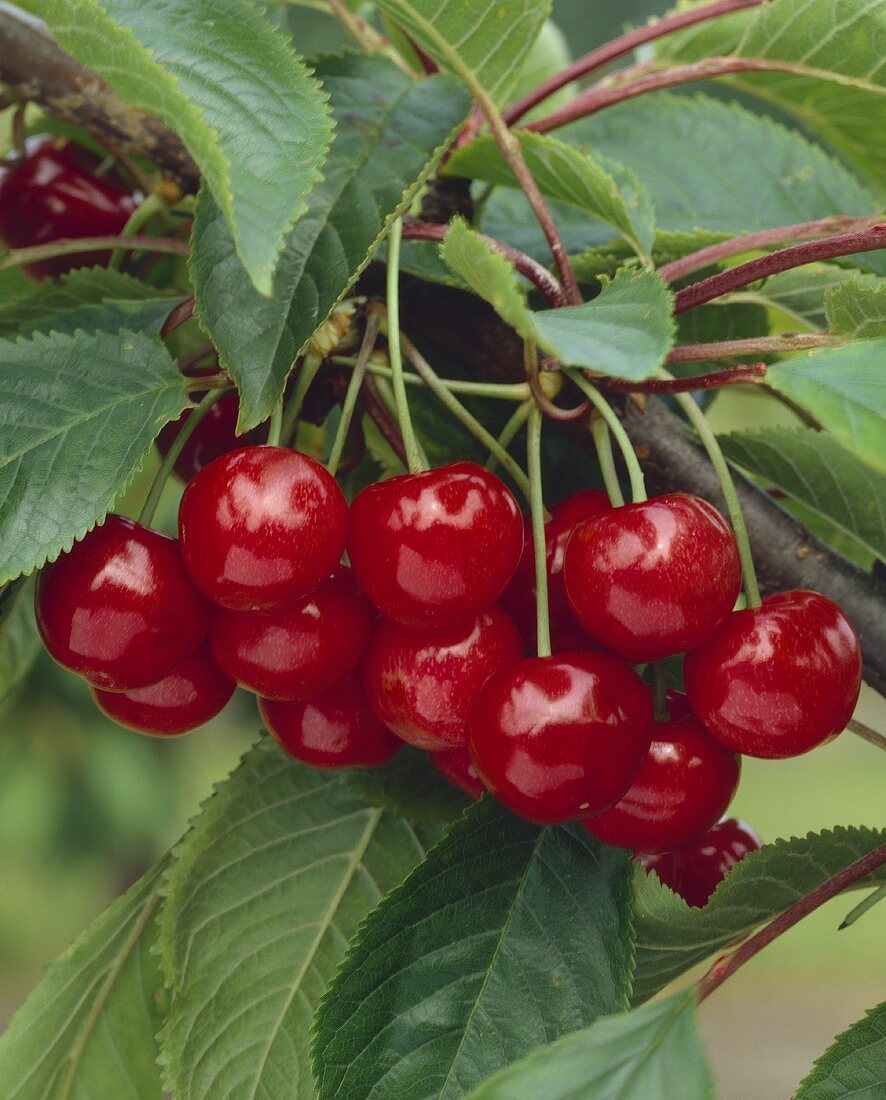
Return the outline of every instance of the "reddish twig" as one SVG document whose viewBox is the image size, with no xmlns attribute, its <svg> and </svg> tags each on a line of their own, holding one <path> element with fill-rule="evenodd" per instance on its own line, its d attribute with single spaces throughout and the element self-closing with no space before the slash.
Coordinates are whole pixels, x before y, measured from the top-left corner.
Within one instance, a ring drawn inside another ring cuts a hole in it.
<svg viewBox="0 0 886 1100">
<path fill-rule="evenodd" d="M 624 379 L 604 378 L 597 381 L 601 388 L 611 391 L 662 395 L 683 393 L 699 390 L 718 388 L 730 385 L 762 382 L 766 375 L 767 365 L 762 363 L 747 365 L 741 365 L 728 369 L 707 374 L 683 378 L 646 380 L 639 382 L 632 382 Z"/>
<path fill-rule="evenodd" d="M 747 940 L 731 954 L 718 960 L 698 984 L 697 1000 L 700 1004 L 729 977 L 760 951 L 793 926 L 827 901 L 836 896 L 846 888 L 871 874 L 886 862 L 886 843 L 839 872 L 809 894 L 797 901 L 756 934 Z"/>
<path fill-rule="evenodd" d="M 786 334 L 689 345 L 678 345 L 668 354 L 667 362 L 673 364 L 692 362 L 716 361 L 732 358 L 746 358 L 752 356 L 810 350 L 821 347 L 836 346 L 844 342 L 841 338 L 822 333 L 796 334 Z"/>
<path fill-rule="evenodd" d="M 192 317 L 194 311 L 195 301 L 194 295 L 192 295 L 172 309 L 166 319 L 160 331 L 160 336 L 165 338 L 169 334 Z"/>
<path fill-rule="evenodd" d="M 361 386 L 361 396 L 363 407 L 403 465 L 407 466 L 407 457 L 403 439 L 398 426 L 390 414 L 386 405 L 379 392 L 375 382 L 371 375 L 366 375 Z"/>
</svg>

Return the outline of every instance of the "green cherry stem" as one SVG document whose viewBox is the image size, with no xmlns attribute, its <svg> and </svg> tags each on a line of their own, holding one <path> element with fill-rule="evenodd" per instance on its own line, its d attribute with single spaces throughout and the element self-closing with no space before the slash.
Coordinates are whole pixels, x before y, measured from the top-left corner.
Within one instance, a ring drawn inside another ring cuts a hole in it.
<svg viewBox="0 0 886 1100">
<path fill-rule="evenodd" d="M 541 440 L 543 416 L 541 409 L 533 402 L 528 422 L 527 461 L 530 485 L 530 505 L 534 555 L 536 590 L 537 649 L 538 657 L 551 657 L 551 650 L 548 592 L 547 559 L 545 541 L 545 511 L 543 499 L 541 449 Z"/>
<path fill-rule="evenodd" d="M 129 248 L 133 250 L 166 253 L 186 256 L 191 252 L 187 242 L 172 238 L 139 237 L 137 241 L 132 241 L 126 237 L 115 235 L 86 238 L 62 239 L 46 244 L 11 250 L 0 254 L 0 271 L 65 255 L 119 248 Z"/>
<path fill-rule="evenodd" d="M 368 317 L 362 341 L 342 406 L 341 415 L 331 449 L 327 465 L 330 474 L 334 477 L 343 453 L 354 412 L 365 375 L 369 359 L 375 346 L 380 327 L 380 319 L 375 312 Z"/>
<path fill-rule="evenodd" d="M 624 505 L 624 498 L 618 479 L 613 454 L 610 429 L 603 418 L 598 416 L 591 420 L 591 431 L 607 494 L 613 508 Z"/>
<path fill-rule="evenodd" d="M 849 927 L 869 911 L 876 905 L 886 899 L 886 883 L 868 895 L 850 911 L 838 927 L 838 930 L 843 930 Z"/>
<path fill-rule="evenodd" d="M 499 446 L 506 450 L 527 421 L 535 402 L 531 397 L 518 406 L 506 423 L 498 438 Z M 496 453 L 491 453 L 485 467 L 492 472 L 499 463 Z"/>
<path fill-rule="evenodd" d="M 154 217 L 166 209 L 166 203 L 159 193 L 154 191 L 134 210 L 121 232 L 121 237 L 129 237 L 133 236 Z M 119 270 L 125 253 L 125 249 L 117 249 L 112 254 L 108 266 L 111 270 Z"/>
<path fill-rule="evenodd" d="M 398 421 L 407 457 L 407 465 L 410 473 L 421 472 L 427 468 L 422 459 L 411 418 L 403 372 L 399 309 L 399 288 L 400 248 L 402 236 L 402 220 L 398 217 L 392 224 L 388 239 L 388 252 L 386 277 L 387 303 L 387 314 L 386 329 L 392 373 L 392 384 Z"/>
<path fill-rule="evenodd" d="M 138 516 L 137 522 L 144 525 L 150 525 L 166 483 L 180 454 L 202 420 L 213 406 L 230 387 L 210 390 L 196 406 L 192 406 L 190 414 L 180 429 L 163 459 Z"/>
<path fill-rule="evenodd" d="M 472 396 L 513 401 L 524 401 L 529 395 L 529 386 L 524 383 L 489 383 L 455 379 L 445 379 L 441 378 L 439 382 L 452 392 Z M 368 372 L 376 376 L 390 379 L 394 376 L 391 368 L 380 362 L 370 361 L 365 368 Z M 358 357 L 337 355 L 328 360 L 333 364 L 348 367 L 357 367 Z M 404 370 L 403 379 L 407 386 L 423 386 L 426 382 L 418 375 Z"/>
<path fill-rule="evenodd" d="M 622 453 L 630 479 L 633 503 L 641 502 L 647 499 L 644 476 L 629 436 L 610 405 L 595 386 L 590 382 L 580 370 L 571 369 L 564 372 L 586 395 L 600 414 L 617 442 Z"/>
<path fill-rule="evenodd" d="M 267 445 L 276 447 L 281 445 L 282 436 L 283 414 L 283 404 L 282 399 L 275 405 L 268 422 Z"/>
<path fill-rule="evenodd" d="M 322 364 L 322 357 L 309 352 L 304 357 L 295 378 L 291 395 L 282 416 L 280 440 L 289 441 L 294 432 L 306 395 Z"/>
</svg>

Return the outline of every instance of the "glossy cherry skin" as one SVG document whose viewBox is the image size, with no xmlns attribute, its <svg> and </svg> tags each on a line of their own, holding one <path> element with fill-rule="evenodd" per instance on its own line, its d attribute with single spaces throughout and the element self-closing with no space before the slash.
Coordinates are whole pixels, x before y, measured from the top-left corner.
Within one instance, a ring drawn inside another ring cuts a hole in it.
<svg viewBox="0 0 886 1100">
<path fill-rule="evenodd" d="M 127 692 L 111 692 L 91 687 L 93 699 L 104 714 L 118 724 L 134 731 L 160 737 L 175 736 L 196 729 L 220 713 L 235 691 L 234 681 L 221 672 L 213 662 L 208 647 L 204 644 L 157 683 Z"/>
<path fill-rule="evenodd" d="M 285 752 L 302 762 L 316 768 L 375 767 L 387 761 L 402 747 L 402 741 L 393 735 L 375 715 L 366 700 L 358 672 L 352 672 L 323 692 L 303 701 L 279 701 L 259 699 L 259 709 L 266 726 Z"/>
<path fill-rule="evenodd" d="M 551 507 L 551 517 L 545 525 L 545 542 L 547 566 L 549 618 L 554 652 L 587 648 L 580 630 L 576 625 L 567 599 L 562 572 L 567 542 L 576 525 L 584 519 L 612 510 L 608 496 L 603 490 L 587 489 L 573 494 Z M 527 515 L 524 519 L 524 545 L 517 571 L 499 601 L 514 618 L 520 628 L 527 650 L 535 651 L 536 646 L 536 595 L 534 550 L 531 517 Z"/>
<path fill-rule="evenodd" d="M 655 722 L 648 751 L 634 780 L 619 801 L 609 809 L 583 822 L 592 835 L 612 846 L 650 853 L 676 850 L 685 846 L 709 830 L 725 811 L 733 797 L 740 777 L 740 758 L 712 738 L 689 710 L 685 697 L 669 692 L 668 704 L 671 717 L 668 722 Z"/>
<path fill-rule="evenodd" d="M 179 531 L 185 563 L 196 585 L 214 602 L 234 610 L 268 609 L 303 598 L 324 582 L 341 558 L 347 536 L 348 508 L 338 484 L 320 464 L 306 455 L 279 446 L 242 447 L 212 461 L 189 482 L 182 497 L 179 513 Z"/>
<path fill-rule="evenodd" d="M 691 707 L 711 734 L 729 748 L 748 755 L 773 759 L 800 755 L 836 737 L 847 725 L 858 699 L 861 680 L 861 652 L 856 633 L 839 607 L 826 597 L 810 591 L 794 590 L 767 597 L 761 607 L 734 613 L 707 644 L 688 656 L 684 664 L 684 680 Z"/>
<path fill-rule="evenodd" d="M 485 792 L 485 788 L 472 762 L 466 746 L 457 746 L 453 748 L 434 751 L 429 753 L 429 759 L 440 774 L 451 783 L 460 788 L 473 798 L 478 800 Z"/>
<path fill-rule="evenodd" d="M 639 853 L 635 859 L 648 870 L 654 870 L 663 883 L 681 896 L 692 907 L 702 908 L 729 870 L 746 855 L 761 848 L 762 843 L 757 833 L 742 821 L 727 816 L 706 833 L 679 851 L 673 853 L 653 854 Z"/>
<path fill-rule="evenodd" d="M 511 619 L 497 607 L 491 607 L 468 622 L 450 626 L 414 628 L 382 620 L 375 627 L 363 665 L 363 680 L 368 700 L 379 718 L 403 740 L 420 748 L 432 750 L 465 744 L 469 714 L 483 686 L 493 674 L 522 657 L 523 647 L 519 632 Z"/>
<path fill-rule="evenodd" d="M 672 494 L 612 510 L 578 524 L 567 545 L 563 570 L 568 599 L 574 615 L 592 640 L 631 662 L 645 662 L 688 651 L 706 642 L 733 609 L 741 584 L 741 569 L 735 536 L 719 512 L 700 498 L 685 494 Z"/>
<path fill-rule="evenodd" d="M 176 540 L 113 513 L 56 561 L 44 567 L 37 581 L 35 606 L 38 625 L 47 650 L 58 663 L 89 680 L 95 686 L 117 692 L 147 687 L 166 676 L 200 645 L 206 635 L 211 608 L 193 586 L 185 570 Z"/>
<path fill-rule="evenodd" d="M 633 670 L 608 654 L 584 652 L 546 658 L 525 658 L 494 676 L 483 690 L 471 716 L 468 739 L 470 755 L 484 786 L 513 813 L 541 824 L 561 823 L 607 808 L 621 797 L 639 770 L 649 743 L 653 712 L 648 690 Z"/>
<path fill-rule="evenodd" d="M 217 608 L 210 627 L 209 640 L 214 659 L 220 668 L 245 688 L 265 698 L 283 700 L 305 700 L 320 694 L 355 668 L 362 659 L 368 642 L 373 620 L 372 610 L 346 566 L 339 566 L 327 582 L 310 595 L 297 602 L 273 609 L 246 612 Z"/>
<path fill-rule="evenodd" d="M 353 569 L 371 602 L 389 619 L 410 626 L 441 625 L 467 621 L 497 600 L 515 572 L 523 546 L 522 518 L 513 495 L 496 476 L 472 462 L 457 462 L 444 468 L 392 478 L 363 489 L 352 503 L 348 552 Z"/>
<path fill-rule="evenodd" d="M 213 404 L 188 439 L 174 464 L 175 471 L 181 479 L 187 483 L 202 469 L 217 458 L 243 446 L 262 443 L 266 433 L 264 429 L 255 429 L 240 436 L 236 434 L 239 411 L 239 400 L 235 393 L 227 393 Z M 166 425 L 157 438 L 156 443 L 161 455 L 166 455 L 183 427 L 191 416 L 192 409 L 186 409 L 177 420 Z M 193 395 L 196 400 L 203 396 L 199 392 Z"/>
<path fill-rule="evenodd" d="M 41 137 L 26 142 L 26 154 L 20 162 L 0 166 L 0 236 L 9 248 L 23 248 L 69 238 L 119 235 L 136 207 L 136 199 L 112 178 L 96 176 L 95 172 L 100 162 L 92 153 L 71 143 L 61 143 L 57 139 Z M 40 261 L 26 266 L 25 270 L 34 277 L 56 276 L 74 268 L 107 264 L 110 252 L 84 252 Z"/>
</svg>

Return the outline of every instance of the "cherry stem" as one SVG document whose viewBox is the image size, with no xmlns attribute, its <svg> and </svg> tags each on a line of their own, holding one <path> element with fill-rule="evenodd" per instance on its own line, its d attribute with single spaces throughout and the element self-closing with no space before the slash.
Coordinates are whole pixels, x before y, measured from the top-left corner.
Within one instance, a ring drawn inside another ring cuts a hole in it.
<svg viewBox="0 0 886 1100">
<path fill-rule="evenodd" d="M 189 415 L 178 431 L 161 463 L 149 490 L 137 519 L 138 523 L 147 526 L 151 524 L 164 488 L 178 458 L 199 424 L 222 395 L 230 390 L 230 386 L 210 390 L 197 405 L 191 406 Z"/>
<path fill-rule="evenodd" d="M 531 90 L 504 112 L 504 118 L 508 125 L 513 125 L 539 104 L 564 87 L 636 49 L 640 46 L 668 35 L 680 29 L 727 14 L 761 4 L 764 0 L 716 0 L 711 3 L 686 11 L 678 12 L 624 34 L 581 57 Z"/>
<path fill-rule="evenodd" d="M 846 341 L 842 338 L 823 333 L 787 333 L 772 336 L 748 338 L 691 345 L 680 345 L 671 350 L 667 358 L 667 363 L 676 364 L 690 362 L 717 361 L 735 357 L 747 358 L 753 356 L 811 350 L 821 347 L 838 346 Z"/>
<path fill-rule="evenodd" d="M 653 678 L 653 697 L 654 717 L 657 722 L 663 723 L 668 722 L 670 717 L 667 706 L 666 690 L 667 670 L 664 661 L 657 661 L 652 664 Z"/>
<path fill-rule="evenodd" d="M 761 607 L 761 599 L 745 520 L 732 475 L 719 443 L 702 410 L 691 396 L 685 393 L 674 393 L 674 398 L 695 429 L 717 475 L 724 496 L 739 552 L 741 562 L 744 592 L 748 608 Z M 660 369 L 662 378 L 669 379 L 673 377 L 666 370 Z"/>
<path fill-rule="evenodd" d="M 181 325 L 187 321 L 193 316 L 195 305 L 195 298 L 193 294 L 172 309 L 166 319 L 160 331 L 160 336 L 164 338 Z"/>
<path fill-rule="evenodd" d="M 766 255 L 728 269 L 678 292 L 675 299 L 674 313 L 680 314 L 766 277 L 814 262 L 886 248 L 886 223 L 880 223 L 866 230 L 829 237 L 792 246 Z"/>
<path fill-rule="evenodd" d="M 852 732 L 881 750 L 886 750 L 886 737 L 856 719 L 851 719 L 846 727 Z"/>
<path fill-rule="evenodd" d="M 268 426 L 266 444 L 269 446 L 279 447 L 281 445 L 283 417 L 283 402 L 282 398 L 275 405 L 268 422 Z"/>
<path fill-rule="evenodd" d="M 875 906 L 886 898 L 886 883 L 878 889 L 874 891 L 866 897 L 850 911 L 838 927 L 838 931 L 843 930 L 852 925 Z"/>
<path fill-rule="evenodd" d="M 327 467 L 331 475 L 335 476 L 343 454 L 356 405 L 366 372 L 367 365 L 376 343 L 380 326 L 380 319 L 376 313 L 371 313 L 368 317 L 362 341 L 341 409 L 341 415 L 331 449 Z"/>
<path fill-rule="evenodd" d="M 530 413 L 535 402 L 530 398 L 518 406 L 506 423 L 498 438 L 499 445 L 506 450 L 521 429 L 528 420 Z M 498 459 L 496 454 L 491 452 L 486 465 L 487 470 L 493 471 L 498 466 Z"/>
<path fill-rule="evenodd" d="M 148 195 L 131 214 L 121 233 L 122 237 L 132 237 L 156 215 L 166 209 L 166 203 L 159 193 L 155 191 Z M 119 270 L 124 255 L 127 250 L 117 249 L 112 254 L 108 266 L 112 270 Z"/>
<path fill-rule="evenodd" d="M 284 441 L 290 441 L 295 431 L 305 398 L 322 364 L 322 358 L 315 354 L 309 353 L 304 356 L 295 378 L 291 395 L 282 414 L 280 439 Z"/>
<path fill-rule="evenodd" d="M 634 382 L 622 379 L 604 378 L 599 381 L 602 389 L 618 392 L 656 394 L 660 395 L 677 394 L 738 384 L 759 383 L 764 381 L 768 367 L 764 362 L 750 365 L 739 365 L 725 370 L 699 375 L 681 378 L 646 380 L 641 382 Z"/>
<path fill-rule="evenodd" d="M 886 863 L 886 843 L 857 860 L 829 879 L 813 891 L 793 904 L 757 933 L 748 939 L 729 955 L 718 960 L 697 985 L 697 999 L 700 1004 L 717 988 L 748 961 L 777 938 L 823 904 L 839 894 L 846 888 L 863 879 Z"/>
<path fill-rule="evenodd" d="M 632 444 L 626 430 L 609 404 L 593 383 L 578 369 L 569 369 L 564 372 L 586 395 L 603 418 L 619 447 L 629 474 L 633 503 L 641 502 L 647 499 L 644 476 Z"/>
<path fill-rule="evenodd" d="M 613 508 L 624 506 L 624 498 L 619 481 L 614 460 L 610 430 L 604 419 L 600 416 L 594 416 L 591 421 L 591 431 L 606 491 Z"/>
<path fill-rule="evenodd" d="M 402 235 L 402 220 L 398 217 L 393 223 L 388 237 L 387 278 L 387 318 L 386 329 L 392 373 L 392 384 L 398 421 L 407 457 L 407 468 L 411 474 L 427 469 L 418 446 L 411 418 L 403 372 L 399 311 L 399 277 L 400 247 Z"/>
<path fill-rule="evenodd" d="M 171 238 L 139 237 L 136 241 L 124 235 L 115 235 L 70 239 L 66 238 L 40 245 L 11 250 L 2 255 L 0 259 L 0 271 L 57 257 L 85 252 L 101 251 L 125 248 L 135 251 L 156 252 L 188 256 L 190 249 L 186 242 Z"/>
<path fill-rule="evenodd" d="M 484 398 L 522 402 L 531 394 L 527 383 L 507 383 L 477 382 L 466 380 L 441 378 L 439 382 L 452 392 Z M 372 361 L 367 364 L 368 373 L 389 379 L 393 378 L 391 368 L 380 362 Z M 350 356 L 330 356 L 329 360 L 332 364 L 355 368 L 358 359 Z M 426 384 L 421 376 L 404 370 L 403 378 L 407 386 L 422 386 Z"/>
<path fill-rule="evenodd" d="M 537 655 L 542 658 L 551 656 L 551 643 L 548 592 L 547 557 L 545 539 L 545 509 L 543 499 L 541 444 L 543 417 L 541 409 L 536 405 L 530 409 L 528 424 L 527 455 L 530 489 L 530 506 L 534 556 L 536 600 L 537 640 Z"/>
<path fill-rule="evenodd" d="M 401 434 L 386 405 L 379 391 L 375 379 L 370 376 L 365 376 L 361 393 L 361 401 L 364 409 L 394 453 L 401 462 L 406 466 L 406 453 Z"/>
</svg>

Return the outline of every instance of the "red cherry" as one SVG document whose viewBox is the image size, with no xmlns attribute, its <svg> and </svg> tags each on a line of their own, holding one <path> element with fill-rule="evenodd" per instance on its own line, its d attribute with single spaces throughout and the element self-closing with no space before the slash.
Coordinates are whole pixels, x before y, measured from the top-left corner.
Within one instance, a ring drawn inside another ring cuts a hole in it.
<svg viewBox="0 0 886 1100">
<path fill-rule="evenodd" d="M 432 628 L 413 628 L 382 620 L 375 627 L 363 665 L 364 685 L 369 702 L 380 719 L 403 740 L 420 748 L 433 750 L 464 744 L 470 712 L 482 688 L 492 674 L 521 658 L 523 646 L 516 626 L 503 611 L 493 606 L 466 623 Z"/>
<path fill-rule="evenodd" d="M 206 635 L 210 608 L 189 581 L 176 540 L 113 513 L 56 561 L 42 568 L 37 584 L 35 605 L 38 625 L 47 650 L 58 663 L 81 675 L 96 686 L 117 692 L 146 687 L 159 681 L 198 647 Z"/>
<path fill-rule="evenodd" d="M 92 687 L 91 692 L 98 707 L 105 715 L 121 726 L 150 735 L 165 737 L 186 733 L 206 723 L 223 709 L 234 692 L 235 684 L 216 667 L 212 660 L 207 646 L 203 645 L 177 665 L 169 674 L 155 684 L 127 692 L 111 692 Z"/>
<path fill-rule="evenodd" d="M 711 895 L 730 869 L 750 852 L 759 850 L 762 843 L 757 833 L 742 821 L 728 817 L 723 819 L 710 830 L 680 851 L 662 854 L 640 854 L 635 858 L 648 870 L 654 870 L 662 882 L 684 898 L 690 906 L 701 908 L 706 904 Z"/>
<path fill-rule="evenodd" d="M 759 608 L 743 610 L 732 615 L 706 645 L 685 658 L 684 679 L 691 707 L 711 734 L 734 751 L 763 758 L 784 758 L 800 755 L 830 740 L 845 728 L 857 704 L 861 680 L 861 651 L 855 631 L 839 607 L 826 597 L 810 591 L 792 590 L 768 597 Z"/>
<path fill-rule="evenodd" d="M 555 657 L 523 659 L 492 678 L 481 694 L 471 717 L 468 740 L 470 755 L 483 784 L 510 810 L 541 825 L 565 822 L 612 805 L 622 796 L 639 769 L 648 747 L 653 715 L 648 689 L 631 668 L 609 655 L 598 653 L 575 653 Z"/>
<path fill-rule="evenodd" d="M 672 494 L 612 510 L 578 524 L 568 544 L 564 564 L 565 585 L 572 611 L 590 638 L 615 654 L 633 662 L 645 662 L 694 649 L 708 639 L 733 608 L 741 586 L 740 561 L 734 535 L 718 511 L 700 498 L 684 494 Z"/>
<path fill-rule="evenodd" d="M 458 462 L 440 469 L 395 477 L 363 489 L 353 501 L 348 552 L 354 571 L 372 603 L 388 618 L 406 625 L 442 625 L 466 621 L 496 601 L 515 571 L 523 545 L 522 521 L 514 496 L 496 476 L 472 462 Z"/>
<path fill-rule="evenodd" d="M 348 511 L 344 496 L 331 475 L 314 459 L 283 447 L 255 446 L 240 448 L 214 460 L 194 477 L 183 493 L 179 513 L 179 530 L 185 563 L 196 585 L 211 599 L 226 608 L 245 610 L 274 607 L 300 599 L 314 590 L 328 577 L 343 553 L 347 533 Z"/>
<path fill-rule="evenodd" d="M 136 207 L 136 199 L 111 178 L 94 174 L 101 161 L 90 152 L 70 143 L 62 144 L 53 138 L 40 137 L 28 140 L 23 160 L 0 166 L 0 236 L 9 248 L 29 247 L 63 239 L 119 235 Z M 34 277 L 56 276 L 77 267 L 108 264 L 110 252 L 85 252 L 41 261 L 26 266 L 25 270 Z"/>
<path fill-rule="evenodd" d="M 210 627 L 210 646 L 217 665 L 245 688 L 265 698 L 283 700 L 310 699 L 325 691 L 357 666 L 364 654 L 372 626 L 372 611 L 347 568 L 340 565 L 325 584 L 297 603 L 260 611 L 236 611 L 217 609 Z"/>
<path fill-rule="evenodd" d="M 268 729 L 286 753 L 315 768 L 376 767 L 389 759 L 402 747 L 402 743 L 381 723 L 367 704 L 358 672 L 352 672 L 329 688 L 305 701 L 281 701 L 259 699 L 259 710 Z"/>
<path fill-rule="evenodd" d="M 554 652 L 587 648 L 587 642 L 575 624 L 567 599 L 562 573 L 567 542 L 576 525 L 584 519 L 612 510 L 608 496 L 603 490 L 587 489 L 573 494 L 551 507 L 551 517 L 545 525 L 545 540 L 548 580 L 548 606 Z M 517 570 L 499 602 L 511 613 L 522 632 L 527 649 L 534 651 L 536 647 L 536 597 L 534 548 L 530 515 L 524 518 L 524 544 Z M 561 634 L 560 645 L 553 639 Z"/>
<path fill-rule="evenodd" d="M 429 759 L 440 774 L 452 784 L 462 789 L 474 799 L 479 799 L 485 791 L 483 784 L 471 760 L 466 746 L 457 746 L 453 748 L 434 751 L 429 753 Z"/>
<path fill-rule="evenodd" d="M 650 853 L 670 851 L 683 847 L 710 829 L 728 807 L 737 788 L 740 772 L 740 758 L 709 736 L 689 709 L 684 696 L 669 692 L 668 703 L 671 717 L 667 722 L 655 722 L 648 752 L 633 782 L 619 801 L 608 810 L 583 822 L 592 835 L 612 846 Z"/>
<path fill-rule="evenodd" d="M 215 459 L 242 446 L 262 443 L 265 436 L 264 430 L 256 429 L 238 437 L 236 430 L 239 412 L 239 400 L 236 394 L 230 393 L 224 395 L 213 404 L 190 436 L 175 462 L 174 469 L 181 479 L 187 483 L 202 469 Z M 157 438 L 156 443 L 161 455 L 166 455 L 183 427 L 191 416 L 193 409 L 186 409 L 178 419 L 166 425 Z M 198 392 L 191 396 L 198 401 L 204 395 Z"/>
</svg>

